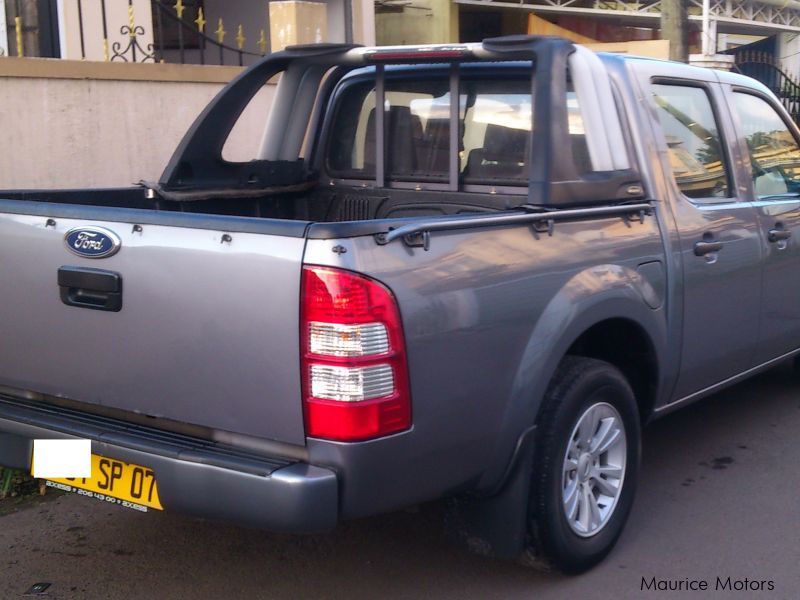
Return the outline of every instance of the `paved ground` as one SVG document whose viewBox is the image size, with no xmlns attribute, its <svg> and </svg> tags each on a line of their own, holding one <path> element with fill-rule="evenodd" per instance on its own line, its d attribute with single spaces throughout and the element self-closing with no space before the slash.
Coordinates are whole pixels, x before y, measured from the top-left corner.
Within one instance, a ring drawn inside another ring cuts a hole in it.
<svg viewBox="0 0 800 600">
<path fill-rule="evenodd" d="M 759 598 L 800 598 L 800 382 L 788 368 L 780 368 L 657 422 L 645 433 L 643 479 L 631 521 L 616 550 L 604 564 L 584 576 L 571 578 L 527 570 L 512 564 L 475 557 L 445 543 L 439 522 L 441 506 L 429 505 L 416 512 L 405 512 L 349 523 L 329 535 L 310 537 L 277 536 L 158 513 L 144 515 L 70 495 L 0 519 L 0 598 L 20 597 L 34 582 L 50 582 L 50 598 L 447 598 L 630 598 L 671 596 L 667 592 L 641 591 L 642 578 L 705 579 L 713 590 L 717 580 L 772 580 L 775 590 L 717 592 L 718 597 Z M 707 596 L 701 593 L 683 593 L 679 596 Z"/>
</svg>

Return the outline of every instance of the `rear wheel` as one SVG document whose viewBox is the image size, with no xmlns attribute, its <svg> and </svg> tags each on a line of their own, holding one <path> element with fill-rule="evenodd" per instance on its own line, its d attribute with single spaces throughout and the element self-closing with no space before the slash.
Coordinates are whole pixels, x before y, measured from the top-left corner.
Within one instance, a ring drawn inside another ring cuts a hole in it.
<svg viewBox="0 0 800 600">
<path fill-rule="evenodd" d="M 560 365 L 547 391 L 538 422 L 538 438 L 530 493 L 529 514 L 530 554 L 548 560 L 565 572 L 581 572 L 600 562 L 611 550 L 622 532 L 633 502 L 637 482 L 640 453 L 640 425 L 636 400 L 626 379 L 616 367 L 600 360 L 568 356 Z"/>
</svg>

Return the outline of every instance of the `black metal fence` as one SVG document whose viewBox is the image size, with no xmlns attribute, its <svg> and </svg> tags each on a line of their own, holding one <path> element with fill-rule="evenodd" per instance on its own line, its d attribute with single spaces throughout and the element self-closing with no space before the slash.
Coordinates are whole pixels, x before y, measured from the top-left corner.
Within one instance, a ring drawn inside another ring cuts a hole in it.
<svg viewBox="0 0 800 600">
<path fill-rule="evenodd" d="M 235 46 L 223 43 L 230 32 L 225 30 L 223 20 L 219 18 L 213 37 L 206 34 L 207 22 L 204 15 L 202 6 L 195 6 L 193 16 L 188 8 L 180 2 L 172 4 L 158 0 L 152 0 L 155 49 L 153 55 L 155 60 L 163 62 L 170 49 L 178 60 L 172 62 L 186 63 L 190 55 L 195 59 L 187 62 L 211 63 L 220 65 L 233 63 L 242 66 L 246 56 L 256 57 L 265 55 L 270 47 L 268 18 L 270 14 L 266 10 L 267 26 L 259 31 L 260 35 L 256 43 L 260 52 L 244 50 L 246 40 L 243 25 L 239 24 L 236 29 Z"/>
<path fill-rule="evenodd" d="M 795 122 L 800 126 L 800 84 L 797 79 L 788 74 L 775 59 L 773 55 L 765 52 L 745 51 L 736 54 L 736 70 L 742 74 L 758 80 L 771 90 L 780 100 Z"/>
<path fill-rule="evenodd" d="M 148 19 L 138 19 L 134 11 L 133 0 L 128 0 L 128 21 L 122 25 L 109 23 L 106 0 L 100 0 L 103 43 L 103 59 L 110 61 L 139 62 L 163 62 L 228 65 L 244 65 L 248 57 L 259 57 L 267 54 L 270 48 L 268 10 L 266 12 L 266 26 L 258 31 L 256 41 L 247 49 L 244 27 L 241 23 L 232 31 L 227 31 L 222 18 L 218 19 L 215 30 L 209 31 L 209 25 L 204 14 L 202 2 L 195 0 L 179 0 L 172 2 L 161 0 L 151 0 L 151 14 L 152 32 L 147 32 L 141 22 Z M 87 31 L 84 15 L 84 1 L 78 0 L 77 4 L 80 38 L 81 58 L 87 58 L 87 39 L 89 35 L 97 35 L 96 31 Z M 109 33 L 117 29 L 122 40 L 109 43 Z M 226 44 L 226 39 L 234 41 Z"/>
</svg>

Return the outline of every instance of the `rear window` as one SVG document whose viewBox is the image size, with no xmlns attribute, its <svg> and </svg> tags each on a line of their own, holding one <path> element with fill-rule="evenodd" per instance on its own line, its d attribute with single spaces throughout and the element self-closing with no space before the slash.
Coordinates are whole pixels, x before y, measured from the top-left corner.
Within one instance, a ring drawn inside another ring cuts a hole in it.
<svg viewBox="0 0 800 600">
<path fill-rule="evenodd" d="M 385 112 L 387 177 L 392 178 L 414 178 L 434 180 L 447 180 L 448 174 L 450 93 L 448 80 L 444 77 L 421 81 L 387 80 L 385 91 Z M 331 171 L 357 177 L 369 178 L 375 176 L 376 144 L 375 91 L 373 83 L 351 86 L 340 101 L 328 157 L 328 166 Z"/>
<path fill-rule="evenodd" d="M 529 144 L 532 122 L 531 80 L 517 80 L 466 82 L 465 86 L 469 91 L 460 105 L 464 111 L 462 123 L 463 135 L 459 152 L 461 173 L 466 182 L 480 182 L 498 180 L 528 180 Z"/>
<path fill-rule="evenodd" d="M 490 184 L 506 182 L 512 185 L 524 185 L 528 180 L 533 106 L 530 75 L 513 77 L 484 79 L 462 77 L 459 87 L 457 147 L 459 179 L 465 183 Z M 449 159 L 451 152 L 450 86 L 447 74 L 412 80 L 387 77 L 385 88 L 385 143 L 386 175 L 389 180 L 447 182 L 449 174 Z M 376 176 L 375 87 L 372 81 L 350 85 L 340 96 L 327 153 L 327 169 L 332 176 L 370 180 Z M 590 169 L 583 122 L 575 93 L 570 86 L 566 99 L 573 152 L 580 173 Z"/>
</svg>

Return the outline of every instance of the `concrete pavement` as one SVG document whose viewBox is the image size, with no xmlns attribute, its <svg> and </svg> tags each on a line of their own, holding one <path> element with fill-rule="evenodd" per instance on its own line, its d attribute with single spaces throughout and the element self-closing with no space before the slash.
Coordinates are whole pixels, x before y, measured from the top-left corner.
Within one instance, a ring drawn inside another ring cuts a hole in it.
<svg viewBox="0 0 800 600">
<path fill-rule="evenodd" d="M 572 578 L 528 570 L 513 564 L 476 557 L 446 543 L 441 530 L 441 506 L 435 503 L 414 512 L 402 512 L 344 524 L 332 534 L 307 537 L 275 535 L 160 513 L 142 514 L 71 495 L 0 519 L 0 598 L 19 598 L 34 582 L 49 582 L 50 598 L 443 598 L 616 598 L 679 597 L 800 598 L 800 379 L 787 367 L 778 368 L 652 424 L 645 432 L 642 478 L 633 515 L 617 548 L 603 564 L 586 575 Z M 642 580 L 707 582 L 711 591 L 717 586 L 717 576 L 723 585 L 748 587 L 744 590 L 689 592 L 642 591 Z"/>
</svg>

